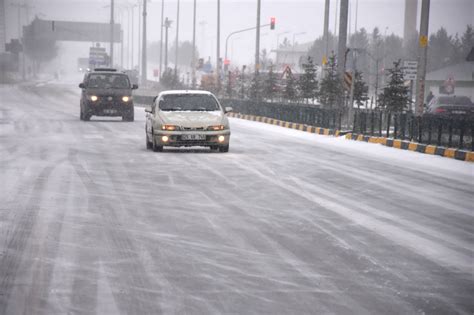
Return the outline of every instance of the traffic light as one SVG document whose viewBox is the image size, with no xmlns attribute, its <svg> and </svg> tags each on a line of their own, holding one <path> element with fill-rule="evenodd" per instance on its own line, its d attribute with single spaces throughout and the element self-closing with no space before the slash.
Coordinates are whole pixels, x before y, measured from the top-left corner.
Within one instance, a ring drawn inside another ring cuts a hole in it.
<svg viewBox="0 0 474 315">
<path fill-rule="evenodd" d="M 200 70 L 204 67 L 204 60 L 203 58 L 199 58 L 198 60 L 198 64 L 197 69 Z"/>
<path fill-rule="evenodd" d="M 275 17 L 271 17 L 270 24 L 270 29 L 273 30 L 275 29 Z"/>
</svg>

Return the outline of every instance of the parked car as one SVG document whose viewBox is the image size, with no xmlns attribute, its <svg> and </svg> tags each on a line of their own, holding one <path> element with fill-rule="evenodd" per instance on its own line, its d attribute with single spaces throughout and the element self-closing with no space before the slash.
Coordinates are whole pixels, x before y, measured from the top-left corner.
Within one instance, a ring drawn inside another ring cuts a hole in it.
<svg viewBox="0 0 474 315">
<path fill-rule="evenodd" d="M 438 97 L 434 97 L 430 102 L 427 107 L 427 113 L 431 114 L 442 115 L 474 115 L 474 105 L 468 96 L 440 96 Z"/>
<path fill-rule="evenodd" d="M 114 69 L 105 68 L 101 68 L 85 74 L 83 82 L 78 85 L 82 90 L 80 104 L 80 119 L 87 121 L 94 115 L 99 116 L 121 116 L 124 121 L 134 121 L 134 107 L 132 94 L 132 90 L 139 87 L 135 84 L 131 85 L 128 75 L 122 72 L 118 72 Z"/>
<path fill-rule="evenodd" d="M 160 93 L 156 98 L 152 106 L 145 109 L 147 113 L 146 118 L 146 148 L 155 151 L 162 151 L 165 146 L 179 147 L 200 146 L 210 147 L 213 150 L 218 150 L 221 152 L 228 152 L 231 133 L 228 120 L 225 114 L 233 109 L 229 107 L 223 109 L 217 99 L 212 93 L 205 91 L 196 91 L 165 91 Z"/>
</svg>

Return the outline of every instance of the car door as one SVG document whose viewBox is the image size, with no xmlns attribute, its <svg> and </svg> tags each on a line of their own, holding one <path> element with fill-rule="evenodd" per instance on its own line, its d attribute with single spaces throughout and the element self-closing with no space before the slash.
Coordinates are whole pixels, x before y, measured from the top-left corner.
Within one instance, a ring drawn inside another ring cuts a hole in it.
<svg viewBox="0 0 474 315">
<path fill-rule="evenodd" d="M 146 133 L 150 135 L 151 137 L 152 133 L 152 130 L 154 119 L 156 112 L 156 106 L 158 98 L 157 96 L 151 106 L 151 112 L 147 112 L 146 115 Z"/>
</svg>

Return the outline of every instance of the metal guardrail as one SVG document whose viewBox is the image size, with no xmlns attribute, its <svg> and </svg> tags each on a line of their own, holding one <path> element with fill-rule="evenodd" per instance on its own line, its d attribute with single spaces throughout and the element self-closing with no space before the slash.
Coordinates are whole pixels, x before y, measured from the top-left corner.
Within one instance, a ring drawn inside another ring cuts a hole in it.
<svg viewBox="0 0 474 315">
<path fill-rule="evenodd" d="M 425 114 L 419 117 L 410 112 L 404 113 L 396 113 L 380 110 L 355 110 L 352 126 L 353 133 L 398 139 L 414 141 L 425 144 L 450 147 L 474 151 L 474 117 L 467 115 L 441 115 Z"/>
<path fill-rule="evenodd" d="M 219 100 L 224 107 L 231 106 L 234 111 L 243 114 L 253 115 L 266 117 L 284 121 L 315 126 L 325 128 L 336 129 L 340 130 L 341 128 L 343 116 L 343 112 L 339 110 L 322 108 L 321 106 L 307 104 L 283 103 L 277 103 L 261 102 L 249 100 L 225 99 Z"/>
</svg>

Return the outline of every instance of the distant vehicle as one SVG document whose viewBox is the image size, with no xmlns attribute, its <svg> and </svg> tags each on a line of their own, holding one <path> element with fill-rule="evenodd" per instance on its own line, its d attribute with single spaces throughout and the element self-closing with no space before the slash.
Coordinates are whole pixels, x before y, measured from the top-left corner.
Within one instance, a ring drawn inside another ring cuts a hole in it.
<svg viewBox="0 0 474 315">
<path fill-rule="evenodd" d="M 77 63 L 78 63 L 77 67 L 79 72 L 86 72 L 90 71 L 89 60 L 89 58 L 78 58 Z"/>
<path fill-rule="evenodd" d="M 426 113 L 440 115 L 474 115 L 474 105 L 468 96 L 440 96 L 438 97 L 434 97 L 428 105 Z"/>
<path fill-rule="evenodd" d="M 80 104 L 80 119 L 87 121 L 94 115 L 99 116 L 121 116 L 124 121 L 134 121 L 134 107 L 133 103 L 132 90 L 139 87 L 135 84 L 131 84 L 127 75 L 110 68 L 101 68 L 85 74 L 83 82 L 78 85 L 82 90 Z"/>
<path fill-rule="evenodd" d="M 205 91 L 178 91 L 165 91 L 160 93 L 156 98 L 152 106 L 145 109 L 147 113 L 146 118 L 146 148 L 155 151 L 162 151 L 164 146 L 171 146 L 175 147 L 204 146 L 222 152 L 229 152 L 230 130 L 229 122 L 225 114 L 233 110 L 229 107 L 223 109 L 216 98 L 212 93 Z"/>
</svg>

